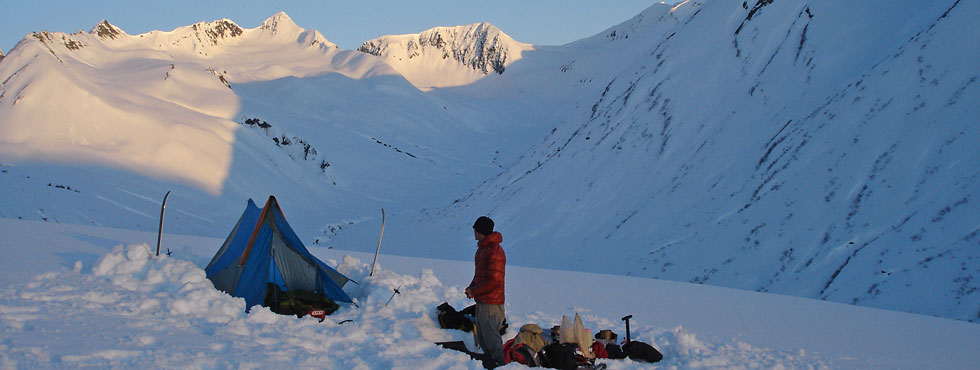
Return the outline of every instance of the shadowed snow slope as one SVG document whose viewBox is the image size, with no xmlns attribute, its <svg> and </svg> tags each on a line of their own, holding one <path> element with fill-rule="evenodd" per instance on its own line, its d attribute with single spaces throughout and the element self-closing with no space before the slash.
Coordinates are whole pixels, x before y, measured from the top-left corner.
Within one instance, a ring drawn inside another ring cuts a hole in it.
<svg viewBox="0 0 980 370">
<path fill-rule="evenodd" d="M 391 246 L 392 253 L 445 255 L 464 260 L 470 252 L 445 235 L 465 235 L 474 218 L 488 213 L 504 231 L 509 260 L 519 264 L 643 276 L 772 292 L 977 321 L 980 310 L 980 159 L 977 105 L 980 100 L 979 49 L 962 47 L 980 42 L 980 33 L 971 20 L 980 10 L 977 2 L 942 1 L 897 8 L 886 2 L 768 2 L 687 1 L 676 6 L 655 5 L 629 21 L 566 47 L 530 51 L 497 81 L 480 81 L 465 91 L 479 91 L 509 83 L 514 91 L 554 99 L 553 131 L 510 167 L 460 198 L 453 206 L 427 209 L 404 229 L 388 228 L 410 240 Z M 354 244 L 340 237 L 336 244 L 370 245 L 367 239 Z M 366 229 L 349 234 L 371 235 Z"/>
</svg>

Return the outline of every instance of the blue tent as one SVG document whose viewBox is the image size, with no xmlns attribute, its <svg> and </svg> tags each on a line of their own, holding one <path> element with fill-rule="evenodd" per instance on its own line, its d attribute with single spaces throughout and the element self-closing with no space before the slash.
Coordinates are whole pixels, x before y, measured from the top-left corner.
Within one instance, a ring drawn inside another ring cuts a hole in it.
<svg viewBox="0 0 980 370">
<path fill-rule="evenodd" d="M 301 290 L 314 292 L 338 302 L 352 303 L 352 299 L 341 289 L 349 279 L 315 257 L 308 251 L 287 222 L 275 198 L 271 195 L 262 210 L 249 198 L 245 211 L 224 243 L 205 269 L 207 278 L 211 280 L 216 288 L 237 297 L 245 298 L 247 309 L 255 305 L 263 305 L 269 283 L 275 283 L 282 291 Z"/>
</svg>

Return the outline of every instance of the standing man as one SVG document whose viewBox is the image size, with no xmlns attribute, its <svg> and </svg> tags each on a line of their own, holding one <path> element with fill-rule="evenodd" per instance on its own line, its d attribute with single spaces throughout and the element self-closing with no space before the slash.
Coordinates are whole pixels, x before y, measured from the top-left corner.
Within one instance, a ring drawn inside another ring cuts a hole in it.
<svg viewBox="0 0 980 370">
<path fill-rule="evenodd" d="M 473 226 L 474 234 L 478 248 L 475 255 L 475 270 L 473 280 L 465 290 L 466 298 L 473 298 L 476 302 L 475 312 L 477 339 L 478 344 L 490 360 L 491 367 L 504 365 L 504 357 L 502 349 L 502 339 L 499 331 L 505 318 L 504 300 L 506 256 L 500 244 L 503 235 L 494 231 L 494 222 L 488 217 L 482 216 L 477 219 Z"/>
</svg>

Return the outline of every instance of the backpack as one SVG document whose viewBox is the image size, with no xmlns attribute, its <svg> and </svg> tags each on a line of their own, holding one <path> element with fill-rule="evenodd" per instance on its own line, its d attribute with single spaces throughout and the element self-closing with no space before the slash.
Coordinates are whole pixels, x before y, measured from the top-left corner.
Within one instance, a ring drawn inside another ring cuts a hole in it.
<svg viewBox="0 0 980 370">
<path fill-rule="evenodd" d="M 609 343 L 605 345 L 605 349 L 609 359 L 623 359 L 627 358 L 627 356 L 619 345 L 614 343 Z"/>
<path fill-rule="evenodd" d="M 542 364 L 538 354 L 531 349 L 531 347 L 523 343 L 515 343 L 515 339 L 509 339 L 503 346 L 503 351 L 505 360 L 504 364 L 515 362 L 531 367 L 540 367 Z"/>
<path fill-rule="evenodd" d="M 600 330 L 595 336 L 595 343 L 593 343 L 593 353 L 595 353 L 598 358 L 623 359 L 627 357 L 623 352 L 620 346 L 618 345 L 616 340 L 618 336 L 616 333 L 610 330 Z"/>
<path fill-rule="evenodd" d="M 295 315 L 299 317 L 316 314 L 315 316 L 323 321 L 324 317 L 336 311 L 340 306 L 329 298 L 313 292 L 300 290 L 283 291 L 279 286 L 273 283 L 268 283 L 266 296 L 264 302 L 265 306 L 269 307 L 272 312 L 283 315 Z"/>
<path fill-rule="evenodd" d="M 663 359 L 663 355 L 656 349 L 647 343 L 636 341 L 631 341 L 623 345 L 623 351 L 627 354 L 630 359 L 637 361 L 643 361 L 652 363 L 661 361 Z"/>
<path fill-rule="evenodd" d="M 476 316 L 475 311 L 476 304 L 467 307 L 459 311 L 459 313 L 465 316 L 474 317 Z M 506 334 L 506 330 L 509 326 L 505 317 L 502 322 L 501 327 L 499 331 L 500 335 L 502 336 Z M 443 303 L 446 304 L 448 307 L 448 303 Z M 471 331 L 469 330 L 463 330 L 466 331 Z"/>
<path fill-rule="evenodd" d="M 473 331 L 474 323 L 469 317 L 459 312 L 446 302 L 445 302 L 437 307 L 438 313 L 437 318 L 441 328 L 446 329 L 455 329 L 467 332 Z"/>
<path fill-rule="evenodd" d="M 590 362 L 583 356 L 576 353 L 577 346 L 573 343 L 552 343 L 542 349 L 540 355 L 542 361 L 542 365 L 546 367 L 565 370 L 592 369 L 596 369 L 595 365 Z"/>
<path fill-rule="evenodd" d="M 601 342 L 597 341 L 594 341 L 591 347 L 592 352 L 596 358 L 609 358 L 609 354 Z"/>
</svg>

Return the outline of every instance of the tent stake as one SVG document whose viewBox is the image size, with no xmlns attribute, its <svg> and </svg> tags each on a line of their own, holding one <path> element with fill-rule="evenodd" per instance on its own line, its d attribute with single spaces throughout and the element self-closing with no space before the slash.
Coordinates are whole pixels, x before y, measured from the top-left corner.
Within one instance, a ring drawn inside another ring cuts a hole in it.
<svg viewBox="0 0 980 370">
<path fill-rule="evenodd" d="M 399 290 L 401 286 L 400 286 L 397 288 L 393 289 L 393 293 L 391 297 L 390 297 L 388 301 L 386 301 L 385 306 L 386 306 L 389 304 L 396 294 L 400 294 L 400 292 Z"/>
<path fill-rule="evenodd" d="M 383 236 L 385 224 L 385 215 L 384 208 L 382 208 L 382 223 L 379 236 L 376 252 L 372 266 L 371 272 L 369 276 L 373 276 L 379 253 L 380 253 L 380 248 Z"/>
<path fill-rule="evenodd" d="M 166 203 L 168 198 L 171 191 L 168 190 L 163 200 L 161 208 L 160 219 L 158 231 L 158 239 L 157 243 L 156 256 L 159 256 L 162 237 L 162 230 L 164 219 L 164 215 Z M 171 254 L 168 248 L 168 256 Z"/>
</svg>

